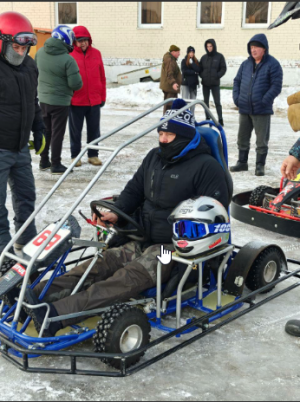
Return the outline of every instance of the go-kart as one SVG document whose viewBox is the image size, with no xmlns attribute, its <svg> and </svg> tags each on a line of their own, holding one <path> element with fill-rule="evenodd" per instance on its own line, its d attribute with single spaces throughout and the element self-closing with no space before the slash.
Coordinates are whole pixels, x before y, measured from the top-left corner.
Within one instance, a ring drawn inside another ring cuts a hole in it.
<svg viewBox="0 0 300 402">
<path fill-rule="evenodd" d="M 252 191 L 238 194 L 233 197 L 231 209 L 232 217 L 245 223 L 278 233 L 288 236 L 296 237 L 300 237 L 300 173 L 294 180 L 290 180 L 282 178 L 279 188 L 275 188 L 265 185 L 260 186 Z"/>
<path fill-rule="evenodd" d="M 164 285 L 161 279 L 162 264 L 158 261 L 157 286 L 144 292 L 139 298 L 102 308 L 49 318 L 49 304 L 42 301 L 55 277 L 66 274 L 67 266 L 71 267 L 91 257 L 89 266 L 72 293 L 78 292 L 96 261 L 118 236 L 141 241 L 145 238 L 144 230 L 135 218 L 125 214 L 114 205 L 115 198 L 91 202 L 91 210 L 98 215 L 101 209 L 112 210 L 128 224 L 122 227 L 114 225 L 103 228 L 80 213 L 87 223 L 93 226 L 94 237 L 91 241 L 80 239 L 80 226 L 72 214 L 121 149 L 142 137 L 162 124 L 161 120 L 114 150 L 97 144 L 172 100 L 168 99 L 127 123 L 91 143 L 81 152 L 42 203 L 14 236 L 1 255 L 0 269 L 6 265 L 5 259 L 11 259 L 16 263 L 0 278 L 0 318 L 0 352 L 3 358 L 9 361 L 22 370 L 29 372 L 89 375 L 120 377 L 130 375 L 158 361 L 281 295 L 299 286 L 299 282 L 291 284 L 256 303 L 255 298 L 258 293 L 265 293 L 292 276 L 299 277 L 300 268 L 292 273 L 287 270 L 287 262 L 283 251 L 275 244 L 252 242 L 240 248 L 230 243 L 220 247 L 216 243 L 207 253 L 185 259 L 174 251 L 172 260 L 184 267 L 183 274 L 177 277 L 174 288 L 174 276 Z M 79 197 L 59 221 L 49 225 L 25 246 L 21 258 L 10 253 L 10 249 L 17 241 L 20 235 L 41 210 L 78 161 L 90 147 L 94 149 L 111 150 L 112 154 Z M 230 198 L 233 190 L 228 164 L 226 138 L 223 129 L 202 101 L 196 100 L 164 120 L 165 122 L 195 104 L 201 104 L 212 119 L 196 124 L 197 129 L 210 147 L 213 155 L 224 169 Z M 21 319 L 21 309 L 32 309 L 45 306 L 47 312 L 39 333 L 35 331 L 31 318 Z M 51 322 L 75 318 L 85 321 L 59 332 L 53 337 L 43 337 L 45 329 Z M 32 361 L 38 356 L 64 357 L 70 360 L 70 368 L 33 366 Z M 180 337 L 192 332 L 196 334 L 169 349 L 150 358 L 145 357 L 137 364 L 143 355 L 151 348 L 157 351 L 162 343 L 174 337 Z M 27 285 L 33 288 L 42 280 L 50 276 L 39 297 L 40 305 L 29 305 L 24 298 Z M 100 359 L 113 367 L 113 371 L 100 369 L 79 368 L 79 359 Z M 67 262 L 67 258 L 91 247 L 95 250 L 92 255 L 79 257 Z M 77 349 L 88 339 L 93 339 L 94 350 L 89 352 Z M 9 291 L 20 286 L 19 295 L 13 303 L 6 300 Z M 150 343 L 151 327 L 166 333 Z M 183 311 L 189 307 L 196 315 L 183 321 Z M 176 323 L 167 325 L 170 321 L 164 318 L 174 316 Z M 196 278 L 189 283 L 193 271 Z M 76 350 L 71 349 L 77 344 Z"/>
</svg>

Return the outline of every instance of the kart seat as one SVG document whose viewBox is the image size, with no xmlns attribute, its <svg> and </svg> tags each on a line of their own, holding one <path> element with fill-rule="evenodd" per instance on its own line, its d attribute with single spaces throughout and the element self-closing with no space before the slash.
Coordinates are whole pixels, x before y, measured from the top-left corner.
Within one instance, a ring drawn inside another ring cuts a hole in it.
<svg viewBox="0 0 300 402">
<path fill-rule="evenodd" d="M 226 162 L 223 150 L 223 147 L 220 135 L 217 131 L 209 127 L 197 126 L 200 123 L 196 123 L 196 128 L 200 134 L 205 140 L 207 144 L 210 148 L 213 156 L 220 164 L 225 172 L 225 176 L 228 189 L 229 197 L 229 204 L 232 198 L 233 192 L 233 181 Z"/>
</svg>

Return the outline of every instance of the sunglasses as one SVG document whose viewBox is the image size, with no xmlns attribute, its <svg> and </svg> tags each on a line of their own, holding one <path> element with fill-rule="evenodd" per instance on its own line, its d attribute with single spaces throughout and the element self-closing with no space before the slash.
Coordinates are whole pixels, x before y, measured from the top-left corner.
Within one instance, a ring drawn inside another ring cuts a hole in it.
<svg viewBox="0 0 300 402">
<path fill-rule="evenodd" d="M 13 36 L 12 35 L 4 34 L 0 32 L 0 40 L 4 40 L 3 41 L 15 43 L 21 46 L 36 46 L 37 44 L 37 38 L 36 34 L 29 32 L 21 32 Z"/>
<path fill-rule="evenodd" d="M 230 223 L 226 223 L 218 224 L 214 223 L 212 224 L 202 223 L 186 220 L 182 220 L 173 224 L 173 231 L 174 235 L 178 238 L 197 239 L 204 237 L 210 234 L 223 233 L 230 233 Z"/>
</svg>

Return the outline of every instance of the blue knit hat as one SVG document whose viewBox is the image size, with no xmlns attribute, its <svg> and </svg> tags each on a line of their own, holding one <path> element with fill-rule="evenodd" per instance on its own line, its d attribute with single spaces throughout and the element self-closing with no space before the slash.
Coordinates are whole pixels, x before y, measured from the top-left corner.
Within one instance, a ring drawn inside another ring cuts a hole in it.
<svg viewBox="0 0 300 402">
<path fill-rule="evenodd" d="M 194 138 L 196 132 L 195 125 L 195 119 L 192 113 L 188 109 L 176 116 L 172 119 L 158 127 L 157 131 L 160 132 L 160 131 L 171 132 L 190 139 Z M 160 119 L 162 120 L 176 113 L 180 109 L 188 104 L 182 99 L 176 99 L 172 105 L 172 109 L 166 111 L 165 115 Z"/>
</svg>

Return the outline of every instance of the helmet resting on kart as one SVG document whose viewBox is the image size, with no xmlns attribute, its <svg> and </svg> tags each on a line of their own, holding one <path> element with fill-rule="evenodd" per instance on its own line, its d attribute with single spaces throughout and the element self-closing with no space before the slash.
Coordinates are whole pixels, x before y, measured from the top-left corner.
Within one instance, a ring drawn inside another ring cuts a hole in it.
<svg viewBox="0 0 300 402">
<path fill-rule="evenodd" d="M 17 12 L 13 12 L 5 12 L 0 14 L 0 53 L 1 57 L 5 58 L 11 65 L 17 66 L 21 64 L 29 51 L 29 47 L 37 45 L 37 37 L 34 32 L 32 25 L 28 18 L 21 14 Z M 27 52 L 21 55 L 14 51 L 13 46 L 14 43 L 21 46 L 28 46 Z"/>
<path fill-rule="evenodd" d="M 57 27 L 53 29 L 51 36 L 56 39 L 63 41 L 66 45 L 69 52 L 72 52 L 74 48 L 73 47 L 73 43 L 75 39 L 75 35 L 73 31 L 69 26 L 65 25 L 58 25 Z"/>
<path fill-rule="evenodd" d="M 178 255 L 185 257 L 191 257 L 211 251 L 223 245 L 228 243 L 230 231 L 230 227 L 229 218 L 226 210 L 220 202 L 210 197 L 202 196 L 201 197 L 184 201 L 177 206 L 167 220 L 173 224 L 173 235 L 172 240 Z"/>
</svg>

